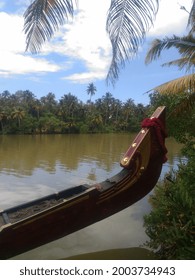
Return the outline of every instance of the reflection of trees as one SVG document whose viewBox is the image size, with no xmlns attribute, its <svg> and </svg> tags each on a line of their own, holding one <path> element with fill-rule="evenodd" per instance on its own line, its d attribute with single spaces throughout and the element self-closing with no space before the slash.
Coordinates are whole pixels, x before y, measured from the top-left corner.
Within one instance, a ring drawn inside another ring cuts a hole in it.
<svg viewBox="0 0 195 280">
<path fill-rule="evenodd" d="M 174 164 L 175 159 L 176 157 L 180 157 L 181 153 L 180 152 L 183 145 L 173 140 L 173 138 L 168 138 L 166 141 L 166 145 L 168 148 L 168 160 L 171 166 L 175 165 Z"/>
<path fill-rule="evenodd" d="M 73 171 L 78 169 L 79 165 L 85 163 L 89 164 L 94 163 L 90 170 L 93 168 L 98 168 L 103 169 L 108 172 L 112 170 L 113 166 L 116 162 L 119 163 L 121 157 L 128 148 L 134 137 L 132 134 L 88 134 L 76 135 L 47 135 L 25 136 L 4 136 L 0 137 L 0 171 L 5 171 L 8 173 L 23 175 L 31 175 L 35 169 L 42 169 L 50 173 L 55 173 L 56 169 L 56 165 L 60 165 L 65 170 Z M 171 161 L 175 153 L 177 153 L 181 146 L 174 142 L 171 139 L 166 142 L 169 150 L 169 161 Z"/>
<path fill-rule="evenodd" d="M 37 168 L 43 169 L 49 172 L 55 172 L 55 168 L 57 163 L 69 170 L 76 170 L 78 166 L 83 160 L 88 162 L 93 161 L 97 162 L 97 165 L 109 170 L 114 162 L 119 162 L 120 156 L 122 152 L 121 135 L 50 135 L 22 136 L 6 136 L 0 137 L 0 155 L 1 159 L 0 164 L 0 170 L 5 170 L 9 172 L 16 172 L 26 175 L 32 174 L 33 170 Z M 127 137 L 125 136 L 123 140 L 125 148 L 127 147 Z"/>
</svg>

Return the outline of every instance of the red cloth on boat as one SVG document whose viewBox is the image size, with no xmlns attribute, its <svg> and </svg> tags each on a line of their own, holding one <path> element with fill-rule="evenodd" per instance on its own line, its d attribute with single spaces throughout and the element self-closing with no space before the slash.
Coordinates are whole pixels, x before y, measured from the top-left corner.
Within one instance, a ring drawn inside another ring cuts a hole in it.
<svg viewBox="0 0 195 280">
<path fill-rule="evenodd" d="M 156 118 L 147 118 L 143 120 L 141 124 L 143 129 L 144 128 L 154 127 L 158 141 L 162 149 L 164 155 L 163 159 L 163 163 L 165 163 L 167 161 L 167 157 L 166 156 L 167 150 L 166 148 L 164 139 L 167 137 L 167 133 L 166 133 L 164 125 L 160 119 Z"/>
</svg>

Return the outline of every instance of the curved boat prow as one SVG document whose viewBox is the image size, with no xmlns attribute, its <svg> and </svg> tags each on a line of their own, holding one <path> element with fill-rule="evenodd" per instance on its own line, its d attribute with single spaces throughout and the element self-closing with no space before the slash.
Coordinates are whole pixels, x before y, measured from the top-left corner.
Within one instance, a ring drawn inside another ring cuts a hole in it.
<svg viewBox="0 0 195 280">
<path fill-rule="evenodd" d="M 145 161 L 143 163 L 141 168 L 144 170 L 152 156 L 154 156 L 153 152 L 159 145 L 159 147 L 162 151 L 163 158 L 162 162 L 165 162 L 166 156 L 167 151 L 165 145 L 165 138 L 167 137 L 165 129 L 165 110 L 166 110 L 165 106 L 161 106 L 163 107 L 158 107 L 151 117 L 144 120 L 143 120 L 142 124 L 142 128 L 125 154 L 120 163 L 122 167 L 129 169 L 131 169 L 134 163 L 136 155 L 140 154 Z M 156 153 L 158 157 L 161 157 L 161 152 L 157 148 Z M 152 137 L 155 138 L 156 142 L 151 144 Z"/>
</svg>

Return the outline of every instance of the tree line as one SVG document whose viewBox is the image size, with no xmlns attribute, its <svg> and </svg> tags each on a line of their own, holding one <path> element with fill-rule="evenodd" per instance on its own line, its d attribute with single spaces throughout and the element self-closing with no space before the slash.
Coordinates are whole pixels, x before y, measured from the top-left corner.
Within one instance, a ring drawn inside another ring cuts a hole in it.
<svg viewBox="0 0 195 280">
<path fill-rule="evenodd" d="M 147 113 L 148 107 L 140 103 L 136 105 L 132 99 L 128 99 L 125 103 L 115 98 L 110 92 L 106 92 L 102 97 L 92 102 L 91 97 L 96 90 L 93 84 L 89 84 L 87 91 L 91 98 L 85 103 L 79 100 L 76 96 L 71 93 L 64 94 L 59 100 L 57 100 L 55 94 L 50 92 L 45 96 L 38 98 L 29 90 L 19 90 L 14 93 L 11 93 L 6 90 L 0 93 L 0 134 L 41 134 L 64 133 L 84 133 L 107 132 L 132 132 L 137 131 L 140 127 L 140 123 Z"/>
</svg>

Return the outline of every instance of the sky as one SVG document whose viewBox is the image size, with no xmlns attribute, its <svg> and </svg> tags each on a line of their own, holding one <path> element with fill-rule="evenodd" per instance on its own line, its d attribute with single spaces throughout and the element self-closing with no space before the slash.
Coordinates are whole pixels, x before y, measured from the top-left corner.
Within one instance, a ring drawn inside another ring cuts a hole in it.
<svg viewBox="0 0 195 280">
<path fill-rule="evenodd" d="M 38 54 L 32 54 L 29 52 L 25 52 L 25 36 L 23 30 L 23 15 L 31 0 L 0 0 L 0 94 L 7 89 L 10 93 L 14 93 L 18 90 L 30 90 L 38 98 L 46 95 L 50 92 L 54 93 L 58 100 L 65 94 L 70 93 L 78 97 L 77 98 L 85 103 L 89 98 L 86 90 L 89 83 L 93 82 L 97 89 L 95 96 L 92 97 L 92 101 L 102 97 L 106 92 L 110 92 L 114 98 L 118 99 L 124 102 L 129 98 L 133 99 L 136 104 L 141 103 L 145 105 L 149 104 L 149 97 L 146 92 L 159 85 L 171 80 L 178 78 L 184 74 L 175 67 L 161 67 L 162 63 L 178 58 L 178 53 L 174 50 L 165 51 L 160 59 L 146 66 L 144 61 L 146 53 L 153 39 L 176 35 L 181 36 L 185 35 L 187 31 L 186 27 L 187 25 L 188 13 L 179 8 L 184 5 L 189 12 L 192 4 L 192 0 L 161 0 L 159 10 L 154 25 L 147 34 L 144 44 L 140 47 L 136 58 L 126 64 L 125 68 L 120 71 L 119 78 L 114 86 L 106 84 L 106 76 L 110 65 L 112 52 L 110 42 L 105 28 L 108 9 L 110 4 L 110 0 L 78 0 L 78 10 L 73 19 L 59 29 L 52 40 L 44 44 L 41 50 Z"/>
</svg>

